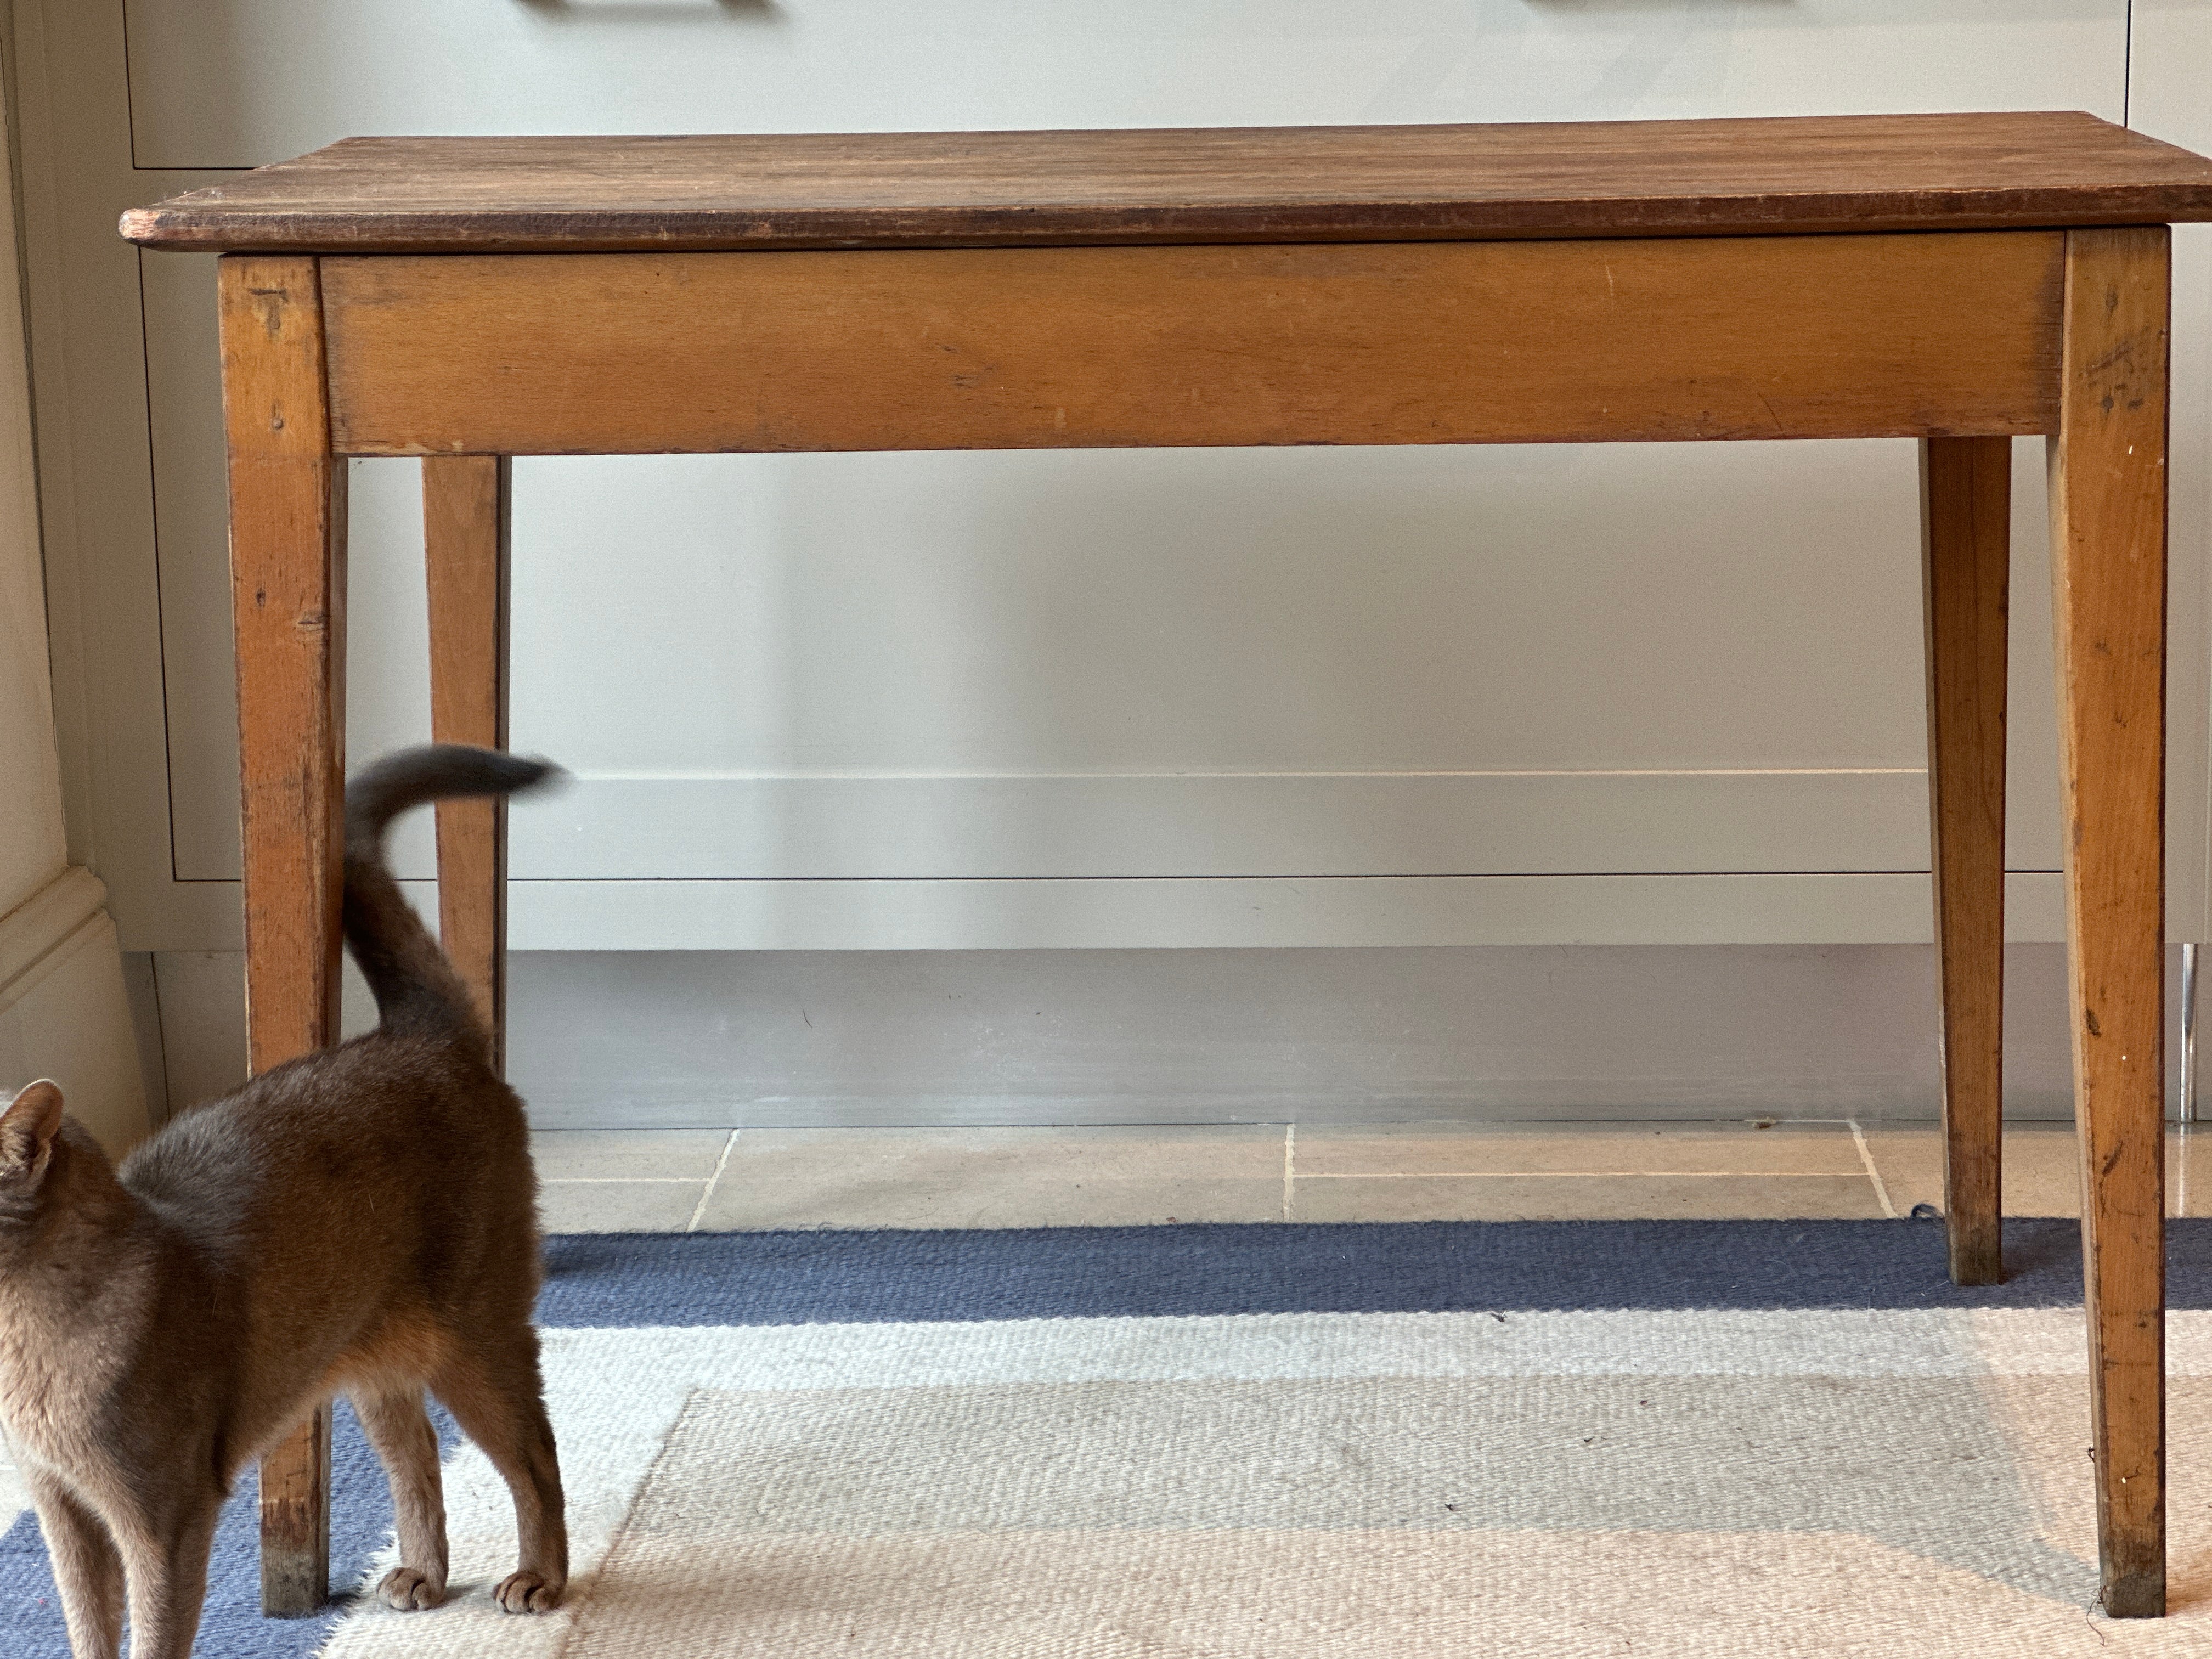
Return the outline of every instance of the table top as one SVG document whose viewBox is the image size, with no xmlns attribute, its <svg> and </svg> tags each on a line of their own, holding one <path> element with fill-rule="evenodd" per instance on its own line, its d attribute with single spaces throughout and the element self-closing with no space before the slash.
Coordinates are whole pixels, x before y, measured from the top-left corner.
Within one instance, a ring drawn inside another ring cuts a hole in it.
<svg viewBox="0 0 2212 1659">
<path fill-rule="evenodd" d="M 298 252 L 555 252 L 1708 235 L 2139 223 L 2212 219 L 2212 161 L 2077 112 L 1599 123 L 663 137 L 353 138 L 123 216 L 123 234 L 151 248 Z"/>
</svg>

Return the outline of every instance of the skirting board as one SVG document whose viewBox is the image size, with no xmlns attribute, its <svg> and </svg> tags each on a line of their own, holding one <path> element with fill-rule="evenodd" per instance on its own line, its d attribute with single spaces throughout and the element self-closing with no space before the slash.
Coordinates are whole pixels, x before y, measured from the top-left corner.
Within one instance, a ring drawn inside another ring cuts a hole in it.
<svg viewBox="0 0 2212 1659">
<path fill-rule="evenodd" d="M 514 803 L 509 870 L 518 880 L 911 880 L 1458 875 L 1474 872 L 1546 876 L 1625 872 L 1896 872 L 1929 866 L 1928 778 L 1919 768 L 1861 768 L 1744 770 L 732 776 L 580 776 Z M 2058 825 L 2035 791 L 2022 789 L 2008 816 L 2007 862 L 2014 870 L 2056 870 L 2060 860 Z M 234 824 L 180 824 L 177 872 L 185 878 L 234 879 L 239 868 Z M 428 836 L 401 835 L 392 854 L 398 875 L 428 878 L 434 869 Z"/>
<path fill-rule="evenodd" d="M 510 981 L 510 1074 L 545 1127 L 1231 1122 L 1933 1118 L 1939 1097 L 1932 954 L 1925 946 L 1537 946 L 1404 950 L 1032 952 L 547 953 L 518 957 Z M 2064 1118 L 2071 1097 L 2063 948 L 2043 944 L 2008 950 L 2006 1100 L 2012 1116 Z"/>
<path fill-rule="evenodd" d="M 114 1155 L 143 1139 L 149 1127 L 134 1027 L 125 986 L 115 927 L 105 909 L 106 889 L 86 871 L 73 866 L 0 921 L 0 1095 L 44 1075 L 61 1083 L 69 1110 Z"/>
<path fill-rule="evenodd" d="M 513 882 L 510 890 L 510 945 L 517 950 L 952 950 L 1340 947 L 1543 945 L 1926 944 L 1932 938 L 1931 892 L 1924 872 L 1786 875 L 1382 877 L 1011 880 L 613 881 Z M 2021 944 L 2064 939 L 2062 879 L 2056 873 L 2027 872 L 2008 880 L 2007 939 Z"/>
<path fill-rule="evenodd" d="M 1012 951 L 570 951 L 518 953 L 510 966 L 510 1074 L 543 1127 L 593 1127 L 1652 1119 L 1792 1118 L 1932 1119 L 1938 1091 L 1932 952 L 1924 945 L 1519 946 L 1477 949 Z M 181 953 L 156 958 L 170 1097 L 178 1109 L 235 1085 L 244 1072 L 242 962 L 237 953 Z M 2028 944 L 2007 950 L 2006 1100 L 2010 1116 L 2063 1120 L 2072 1109 L 2063 947 Z M 347 1031 L 374 1023 L 364 986 L 348 971 Z"/>
<path fill-rule="evenodd" d="M 1345 875 L 1574 874 L 1649 871 L 1714 873 L 1798 869 L 1875 872 L 1928 866 L 1928 782 L 1921 769 L 1864 768 L 1769 771 L 1222 774 L 1130 775 L 579 778 L 514 810 L 510 869 L 518 878 L 949 879 Z M 2029 810 L 2009 826 L 2008 863 L 2017 869 L 2057 866 L 2058 826 Z"/>
<path fill-rule="evenodd" d="M 509 945 L 516 951 L 993 950 L 1594 945 L 1803 945 L 1928 944 L 1932 939 L 1932 895 L 1924 871 L 1867 873 L 874 880 L 510 881 Z M 243 942 L 236 882 L 174 882 L 159 916 L 122 919 L 125 949 L 161 952 L 240 951 Z M 2008 877 L 2006 927 L 2010 943 L 2057 943 L 2065 938 L 2062 877 L 2031 870 Z M 434 883 L 402 882 L 418 910 L 435 915 Z"/>
</svg>

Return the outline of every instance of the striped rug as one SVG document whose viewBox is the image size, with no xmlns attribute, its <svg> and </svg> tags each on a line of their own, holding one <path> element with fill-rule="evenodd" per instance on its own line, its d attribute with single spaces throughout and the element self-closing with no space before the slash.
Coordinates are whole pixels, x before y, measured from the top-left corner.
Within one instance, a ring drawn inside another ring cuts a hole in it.
<svg viewBox="0 0 2212 1659">
<path fill-rule="evenodd" d="M 1605 1655 L 2212 1654 L 2212 1222 L 2172 1223 L 2172 1618 L 2125 1625 L 2098 1617 L 2075 1225 L 2013 1221 L 2006 1285 L 1961 1291 L 1945 1281 L 1941 1225 L 1932 1222 L 1505 1224 L 599 1237 L 553 1239 L 541 1317 L 578 1574 L 570 1607 L 548 1619 L 502 1616 L 487 1594 L 514 1559 L 512 1506 L 479 1453 L 451 1442 L 446 1474 L 456 1595 L 436 1612 L 398 1615 L 356 1599 L 312 1621 L 267 1622 L 256 1615 L 250 1510 L 234 1503 L 221 1545 L 201 1654 L 405 1659 L 965 1656 Z M 372 1584 L 391 1562 L 382 1483 L 349 1421 L 341 1431 L 334 1576 Z M 0 1544 L 0 1653 L 66 1652 L 34 1524 L 24 1515 Z"/>
</svg>

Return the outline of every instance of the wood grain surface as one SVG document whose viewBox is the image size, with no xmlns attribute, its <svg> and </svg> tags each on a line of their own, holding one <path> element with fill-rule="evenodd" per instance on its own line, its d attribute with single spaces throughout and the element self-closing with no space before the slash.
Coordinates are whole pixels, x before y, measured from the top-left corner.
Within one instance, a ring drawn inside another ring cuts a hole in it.
<svg viewBox="0 0 2212 1659">
<path fill-rule="evenodd" d="M 1961 1285 L 2001 1282 L 2001 1151 L 2007 667 L 2011 442 L 2002 437 L 1923 441 L 1921 469 L 1931 843 L 1943 1087 L 1945 1203 L 1952 1278 Z"/>
<path fill-rule="evenodd" d="M 125 236 L 159 249 L 341 252 L 580 251 L 1699 235 L 2107 224 L 2212 218 L 2212 161 L 2076 112 L 1513 125 L 670 137 L 354 138 L 123 216 Z"/>
<path fill-rule="evenodd" d="M 1232 247 L 347 258 L 325 258 L 334 442 L 351 454 L 639 453 L 1959 435 L 2044 433 L 2055 428 L 2061 232 L 1893 236 Z"/>
<path fill-rule="evenodd" d="M 332 1406 L 326 1400 L 317 1404 L 306 1419 L 261 1462 L 258 1473 L 261 1539 L 260 1561 L 262 1605 L 265 1617 L 297 1617 L 317 1611 L 329 1600 L 329 1529 L 331 1468 Z"/>
<path fill-rule="evenodd" d="M 504 749 L 507 738 L 510 467 L 501 456 L 427 458 L 422 465 L 433 738 Z M 493 1066 L 503 1073 L 506 907 L 506 802 L 495 799 L 444 800 L 435 805 L 441 947 L 474 994 L 491 1035 Z"/>
<path fill-rule="evenodd" d="M 315 260 L 235 257 L 221 261 L 218 284 L 230 503 L 230 545 L 241 739 L 242 831 L 249 1066 L 257 1074 L 337 1039 L 343 841 L 345 464 L 331 457 L 324 393 L 325 340 Z M 264 1460 L 260 1478 L 264 1609 L 289 1615 L 313 1611 L 327 1597 L 329 1418 L 325 1406 Z"/>
<path fill-rule="evenodd" d="M 2103 1603 L 2114 1616 L 2158 1616 L 2165 1608 L 2163 1158 L 2165 676 L 2168 230 L 2152 227 L 2072 233 L 2068 240 L 2062 424 L 2051 444 L 2050 483 L 2072 1042 L 2083 1175 L 2082 1220 Z"/>
</svg>

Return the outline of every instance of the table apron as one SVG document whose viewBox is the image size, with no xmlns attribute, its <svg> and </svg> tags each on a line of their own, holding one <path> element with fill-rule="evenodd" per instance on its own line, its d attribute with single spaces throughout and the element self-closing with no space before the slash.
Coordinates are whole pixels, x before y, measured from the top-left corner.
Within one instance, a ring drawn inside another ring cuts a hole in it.
<svg viewBox="0 0 2212 1659">
<path fill-rule="evenodd" d="M 320 262 L 332 450 L 355 455 L 622 453 L 1565 441 L 2032 434 L 2056 430 L 2064 232 L 2055 230 L 1618 240 L 739 252 L 325 257 Z"/>
</svg>

